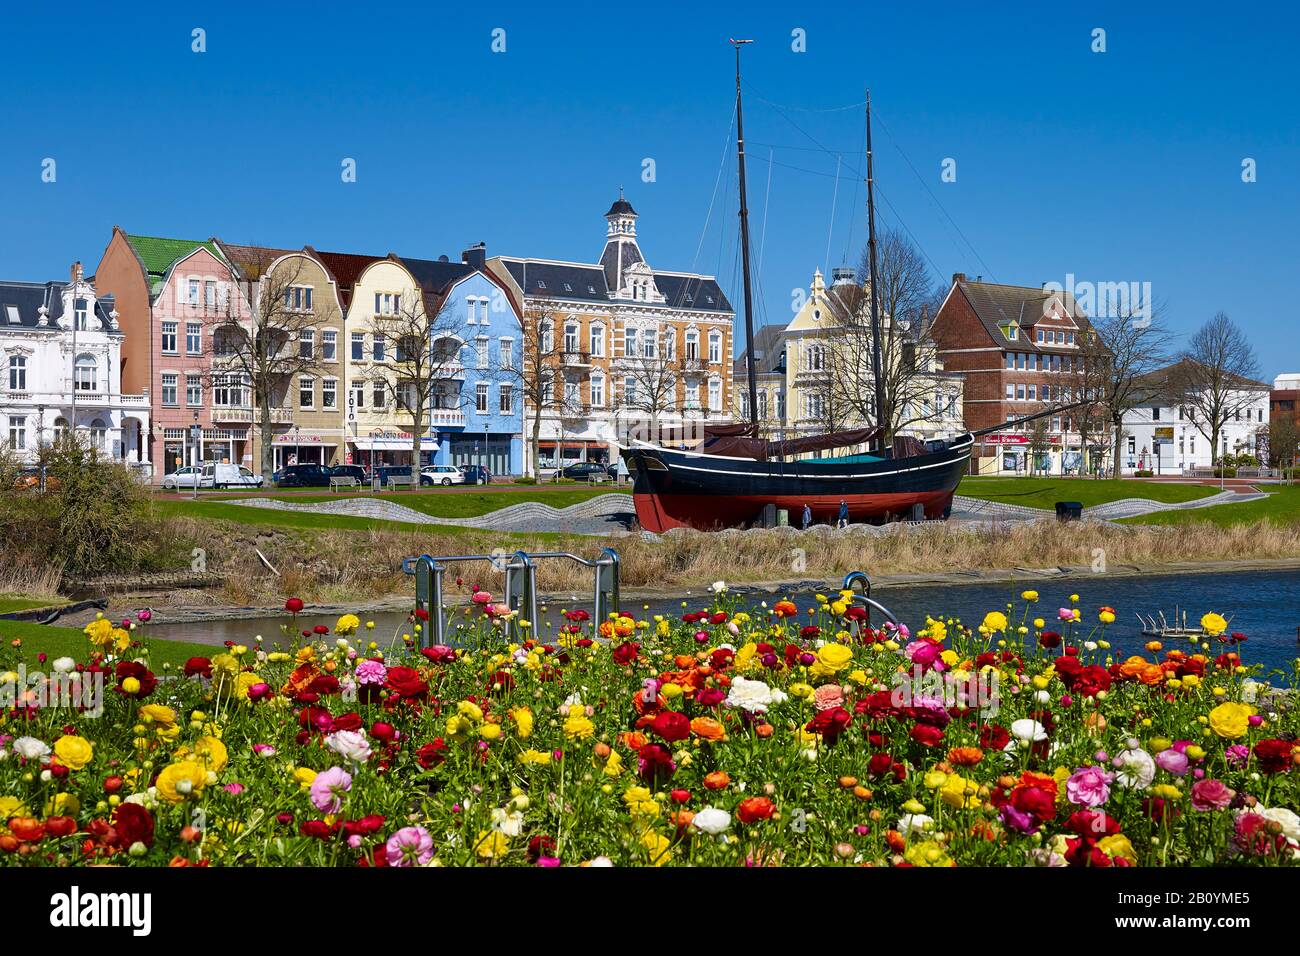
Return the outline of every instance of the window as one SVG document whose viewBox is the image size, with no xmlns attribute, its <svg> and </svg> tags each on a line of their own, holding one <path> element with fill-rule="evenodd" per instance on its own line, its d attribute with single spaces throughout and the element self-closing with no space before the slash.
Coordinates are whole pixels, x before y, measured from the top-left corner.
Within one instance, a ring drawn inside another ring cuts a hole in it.
<svg viewBox="0 0 1300 956">
<path fill-rule="evenodd" d="M 720 380 L 716 379 L 710 379 L 708 386 L 708 401 L 710 411 L 719 412 L 722 410 L 722 384 Z"/>
<path fill-rule="evenodd" d="M 314 343 L 315 335 L 314 330 L 301 330 L 299 333 L 299 357 L 303 359 L 312 359 L 314 355 Z"/>
<path fill-rule="evenodd" d="M 592 356 L 600 357 L 605 355 L 604 344 L 605 339 L 603 326 L 592 324 L 589 330 L 589 350 Z"/>
<path fill-rule="evenodd" d="M 624 334 L 624 356 L 629 357 L 636 356 L 639 352 L 639 331 L 634 328 L 626 328 Z"/>
<path fill-rule="evenodd" d="M 579 334 L 580 330 L 579 325 L 575 322 L 567 322 L 564 328 L 564 352 L 579 352 Z"/>
<path fill-rule="evenodd" d="M 654 359 L 657 355 L 657 330 L 647 330 L 642 340 L 643 357 L 647 359 Z"/>
<path fill-rule="evenodd" d="M 510 370 L 514 369 L 513 338 L 501 338 L 499 341 L 498 364 L 502 370 Z"/>
<path fill-rule="evenodd" d="M 758 394 L 758 418 L 764 421 L 767 417 L 767 391 L 760 391 Z M 748 398 L 747 393 L 742 393 L 742 406 L 746 405 Z"/>
<path fill-rule="evenodd" d="M 365 381 L 354 381 L 351 385 L 351 402 L 354 408 L 361 409 L 365 407 Z"/>
<path fill-rule="evenodd" d="M 322 401 L 321 405 L 322 409 L 333 409 L 337 408 L 337 390 L 338 384 L 336 378 L 324 378 L 322 381 Z"/>
<path fill-rule="evenodd" d="M 1159 421 L 1161 418 L 1161 409 L 1158 407 L 1152 407 L 1151 412 L 1151 417 L 1152 421 Z"/>
<path fill-rule="evenodd" d="M 351 359 L 354 361 L 362 361 L 364 358 L 364 333 L 355 331 L 351 335 Z"/>
<path fill-rule="evenodd" d="M 710 364 L 720 364 L 722 360 L 722 338 L 720 334 L 716 333 L 710 333 L 709 338 L 709 353 L 708 360 Z"/>
<path fill-rule="evenodd" d="M 201 327 L 200 323 L 186 322 L 186 353 L 189 355 L 198 355 L 201 351 Z"/>
<path fill-rule="evenodd" d="M 97 418 L 91 422 L 91 439 L 94 446 L 100 449 L 104 449 L 106 445 L 107 430 L 105 422 L 101 419 Z"/>
<path fill-rule="evenodd" d="M 1006 368 L 1012 371 L 1015 367 L 1015 353 L 1006 352 Z"/>
<path fill-rule="evenodd" d="M 695 330 L 688 330 L 685 334 L 684 346 L 685 352 L 684 357 L 688 360 L 694 360 L 699 358 L 699 333 Z M 810 348 L 810 356 L 814 351 L 819 352 L 817 345 Z M 820 363 L 814 367 L 820 368 Z"/>
<path fill-rule="evenodd" d="M 478 336 L 475 341 L 477 367 L 480 369 L 486 369 L 489 365 L 489 339 L 485 336 Z"/>
<path fill-rule="evenodd" d="M 6 308 L 7 319 L 10 324 L 21 324 L 21 319 L 19 311 L 17 307 L 13 305 L 7 305 Z"/>
<path fill-rule="evenodd" d="M 381 362 L 385 361 L 386 351 L 386 340 L 384 335 L 377 333 L 373 335 L 372 348 L 372 359 L 377 362 Z"/>
<path fill-rule="evenodd" d="M 186 374 L 186 404 L 190 407 L 197 407 L 202 405 L 202 381 L 200 375 Z"/>
<path fill-rule="evenodd" d="M 204 280 L 204 299 L 205 307 L 209 309 L 215 309 L 217 302 L 217 284 L 215 280 Z"/>
<path fill-rule="evenodd" d="M 21 416 L 9 418 L 9 445 L 11 449 L 19 451 L 24 450 L 26 446 L 26 418 Z"/>
<path fill-rule="evenodd" d="M 314 378 L 310 376 L 300 376 L 299 381 L 299 407 L 303 409 L 310 409 L 314 407 Z"/>
<path fill-rule="evenodd" d="M 577 382 L 565 382 L 564 387 L 564 398 L 565 408 L 571 410 L 576 410 L 581 402 L 580 398 L 579 385 Z"/>
<path fill-rule="evenodd" d="M 177 345 L 178 323 L 175 321 L 163 321 L 161 324 L 162 336 L 161 351 L 165 353 L 171 353 L 173 354 L 177 352 Z"/>
<path fill-rule="evenodd" d="M 285 306 L 287 310 L 297 312 L 312 312 L 312 286 L 291 286 L 285 290 Z"/>
<path fill-rule="evenodd" d="M 476 324 L 476 299 L 472 296 L 466 297 L 466 320 L 467 324 Z"/>
<path fill-rule="evenodd" d="M 26 391 L 27 385 L 26 373 L 27 369 L 27 361 L 25 356 L 17 355 L 12 355 L 9 360 L 9 390 L 21 392 Z"/>
<path fill-rule="evenodd" d="M 590 380 L 590 403 L 593 407 L 598 408 L 603 407 L 605 403 L 604 396 L 604 380 L 603 376 L 597 375 L 593 375 Z"/>
<path fill-rule="evenodd" d="M 1128 453 L 1131 456 L 1136 453 L 1136 440 L 1135 436 L 1129 436 L 1127 441 Z"/>
<path fill-rule="evenodd" d="M 1015 385 L 1011 383 L 1006 384 L 1006 400 L 1014 400 L 1015 396 Z"/>
<path fill-rule="evenodd" d="M 670 329 L 665 332 L 663 343 L 664 349 L 664 357 L 669 360 L 675 360 L 676 356 L 676 337 L 674 331 Z"/>
<path fill-rule="evenodd" d="M 243 407 L 243 389 L 241 379 L 237 376 L 219 376 L 213 380 L 212 405 L 222 407 Z"/>
<path fill-rule="evenodd" d="M 624 378 L 624 403 L 630 406 L 635 406 L 639 400 L 635 380 L 630 376 Z"/>
<path fill-rule="evenodd" d="M 378 315 L 391 315 L 400 314 L 401 310 L 400 298 L 400 294 L 386 293 L 375 293 L 375 313 Z"/>
<path fill-rule="evenodd" d="M 337 331 L 331 329 L 322 331 L 322 360 L 332 362 L 337 360 Z"/>
<path fill-rule="evenodd" d="M 161 377 L 162 387 L 162 404 L 165 406 L 174 406 L 178 405 L 178 377 L 177 373 L 163 373 Z"/>
<path fill-rule="evenodd" d="M 76 358 L 74 373 L 74 387 L 77 392 L 92 392 L 97 391 L 97 363 L 93 356 L 83 355 Z"/>
<path fill-rule="evenodd" d="M 1036 401 L 1036 386 L 1033 384 L 1029 384 L 1027 390 L 1027 399 L 1030 401 Z"/>
<path fill-rule="evenodd" d="M 685 383 L 684 392 L 684 404 L 687 409 L 699 409 L 699 385 L 698 381 L 690 381 Z"/>
<path fill-rule="evenodd" d="M 540 351 L 545 354 L 554 351 L 553 329 L 549 320 L 543 320 L 539 326 L 539 331 Z"/>
<path fill-rule="evenodd" d="M 1014 341 L 1018 340 L 1018 327 L 1014 325 L 1009 325 L 1006 329 L 1006 336 L 1009 340 Z"/>
<path fill-rule="evenodd" d="M 372 394 L 372 406 L 378 410 L 382 410 L 386 408 L 386 402 L 387 394 L 385 384 L 381 381 L 377 381 L 373 383 Z"/>
<path fill-rule="evenodd" d="M 199 303 L 200 281 L 195 278 L 188 279 L 188 294 L 187 301 L 190 306 L 197 307 Z"/>
<path fill-rule="evenodd" d="M 1036 331 L 1036 342 L 1040 343 L 1044 343 L 1044 332 L 1041 328 Z"/>
<path fill-rule="evenodd" d="M 476 383 L 475 402 L 476 411 L 480 414 L 487 414 L 489 406 L 490 388 L 489 384 L 485 383 Z"/>
<path fill-rule="evenodd" d="M 513 412 L 513 387 L 509 384 L 501 384 L 499 387 L 499 413 L 503 415 L 511 415 Z"/>
</svg>

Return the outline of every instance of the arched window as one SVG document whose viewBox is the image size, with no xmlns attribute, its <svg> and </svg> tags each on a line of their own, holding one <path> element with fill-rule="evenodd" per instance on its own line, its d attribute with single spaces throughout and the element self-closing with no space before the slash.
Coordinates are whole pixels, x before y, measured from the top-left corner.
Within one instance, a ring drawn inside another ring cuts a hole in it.
<svg viewBox="0 0 1300 956">
<path fill-rule="evenodd" d="M 96 418 L 92 421 L 90 429 L 91 439 L 94 446 L 99 449 L 104 449 L 106 445 L 107 427 L 104 421 L 100 418 Z"/>
<path fill-rule="evenodd" d="M 97 362 L 92 355 L 84 354 L 77 357 L 75 364 L 74 382 L 76 391 L 92 392 L 97 391 Z"/>
<path fill-rule="evenodd" d="M 60 416 L 54 420 L 53 427 L 56 441 L 60 441 L 67 437 L 68 431 L 68 422 L 64 417 Z"/>
</svg>

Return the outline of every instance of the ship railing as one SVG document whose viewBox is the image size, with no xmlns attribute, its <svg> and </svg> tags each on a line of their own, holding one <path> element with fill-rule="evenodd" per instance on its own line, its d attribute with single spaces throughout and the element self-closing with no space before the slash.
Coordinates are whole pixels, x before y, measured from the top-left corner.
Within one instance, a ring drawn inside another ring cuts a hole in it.
<svg viewBox="0 0 1300 956">
<path fill-rule="evenodd" d="M 872 609 L 879 611 L 887 621 L 897 627 L 901 626 L 901 621 L 887 606 L 871 597 L 872 584 L 866 572 L 854 571 L 847 574 L 844 578 L 841 590 L 854 591 L 853 600 L 867 608 L 868 617 L 865 624 L 870 627 L 870 616 Z"/>
<path fill-rule="evenodd" d="M 488 562 L 496 569 L 505 573 L 505 603 L 512 613 L 508 621 L 508 633 L 512 641 L 523 640 L 539 631 L 536 573 L 538 561 L 560 559 L 573 561 L 593 570 L 593 627 L 619 611 L 619 556 L 612 548 L 604 548 L 596 558 L 590 559 L 568 552 L 516 552 L 512 555 L 502 549 L 489 554 L 433 556 L 427 554 L 402 559 L 402 572 L 414 577 L 416 589 L 415 610 L 427 612 L 427 625 L 420 630 L 420 648 L 445 644 L 449 617 L 443 601 L 445 573 L 452 564 L 472 562 Z"/>
</svg>

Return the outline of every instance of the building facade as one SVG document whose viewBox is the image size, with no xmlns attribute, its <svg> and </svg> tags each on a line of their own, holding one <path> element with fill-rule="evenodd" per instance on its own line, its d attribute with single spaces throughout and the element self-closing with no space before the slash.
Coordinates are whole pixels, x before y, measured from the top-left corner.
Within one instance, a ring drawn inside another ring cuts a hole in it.
<svg viewBox="0 0 1300 956">
<path fill-rule="evenodd" d="M 785 337 L 785 326 L 768 323 L 755 332 L 754 353 L 759 435 L 770 440 L 779 440 L 784 436 L 786 425 L 785 401 L 787 368 Z M 733 360 L 733 414 L 737 421 L 750 421 L 748 382 L 748 351 L 741 347 L 739 356 Z"/>
<path fill-rule="evenodd" d="M 964 377 L 963 416 L 968 431 L 988 428 L 1074 401 L 1082 366 L 1082 336 L 1092 328 L 1068 292 L 973 281 L 958 272 L 932 324 L 930 331 L 945 369 Z M 975 446 L 971 470 L 983 474 L 1039 472 L 1074 473 L 1082 468 L 1083 458 L 1077 418 L 1068 412 L 1047 417 L 1045 447 L 1036 451 L 1038 461 L 1031 460 L 1031 428 L 1010 426 L 987 435 Z"/>
<path fill-rule="evenodd" d="M 0 282 L 0 359 L 4 362 L 0 385 L 0 438 L 18 458 L 34 462 L 39 448 L 71 430 L 89 439 L 104 455 L 129 466 L 146 478 L 151 471 L 149 396 L 123 390 L 121 356 L 124 338 L 113 296 L 100 296 L 77 262 L 72 266 L 68 282 Z"/>
<path fill-rule="evenodd" d="M 637 212 L 622 196 L 607 211 L 605 245 L 598 263 L 576 263 L 545 259 L 495 257 L 486 266 L 522 305 L 526 347 L 537 351 L 547 379 L 538 389 L 524 382 L 525 395 L 540 394 L 539 466 L 547 469 L 582 460 L 610 463 L 613 446 L 631 427 L 650 438 L 653 431 L 732 420 L 732 307 L 712 276 L 653 270 L 645 260 L 637 240 Z M 524 448 L 530 446 L 534 409 L 524 408 Z"/>
</svg>

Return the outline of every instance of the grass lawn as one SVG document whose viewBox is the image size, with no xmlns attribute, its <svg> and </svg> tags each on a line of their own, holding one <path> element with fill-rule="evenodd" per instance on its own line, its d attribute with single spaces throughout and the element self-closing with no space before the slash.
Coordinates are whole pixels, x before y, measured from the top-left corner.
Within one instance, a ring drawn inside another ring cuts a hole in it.
<svg viewBox="0 0 1300 956">
<path fill-rule="evenodd" d="M 998 502 L 1052 510 L 1057 501 L 1079 501 L 1086 508 L 1125 498 L 1143 498 L 1165 503 L 1176 503 L 1195 500 L 1215 494 L 1219 489 L 1204 485 L 1182 484 L 1125 479 L 1093 479 L 1010 477 L 966 477 L 957 490 L 958 495 Z"/>
<path fill-rule="evenodd" d="M 1251 523 L 1262 520 L 1268 520 L 1281 525 L 1300 523 L 1300 486 L 1270 488 L 1264 485 L 1261 489 L 1270 493 L 1267 498 L 1248 502 L 1223 504 L 1194 510 L 1157 513 L 1125 519 L 1125 523 L 1162 525 L 1208 523 L 1223 526 Z"/>
<path fill-rule="evenodd" d="M 0 594 L 0 614 L 5 614 L 37 608 L 52 607 L 68 603 L 65 599 L 56 597 L 46 598 L 34 598 L 21 595 L 7 594 Z"/>
<path fill-rule="evenodd" d="M 82 629 L 15 621 L 0 620 L 0 640 L 6 648 L 16 639 L 21 639 L 20 656 L 31 666 L 38 666 L 37 655 L 41 652 L 47 653 L 49 661 L 66 655 L 80 661 L 85 659 L 91 646 Z M 180 665 L 192 656 L 208 656 L 223 651 L 224 647 L 152 638 L 151 643 L 151 663 L 156 671 L 164 663 Z"/>
</svg>

